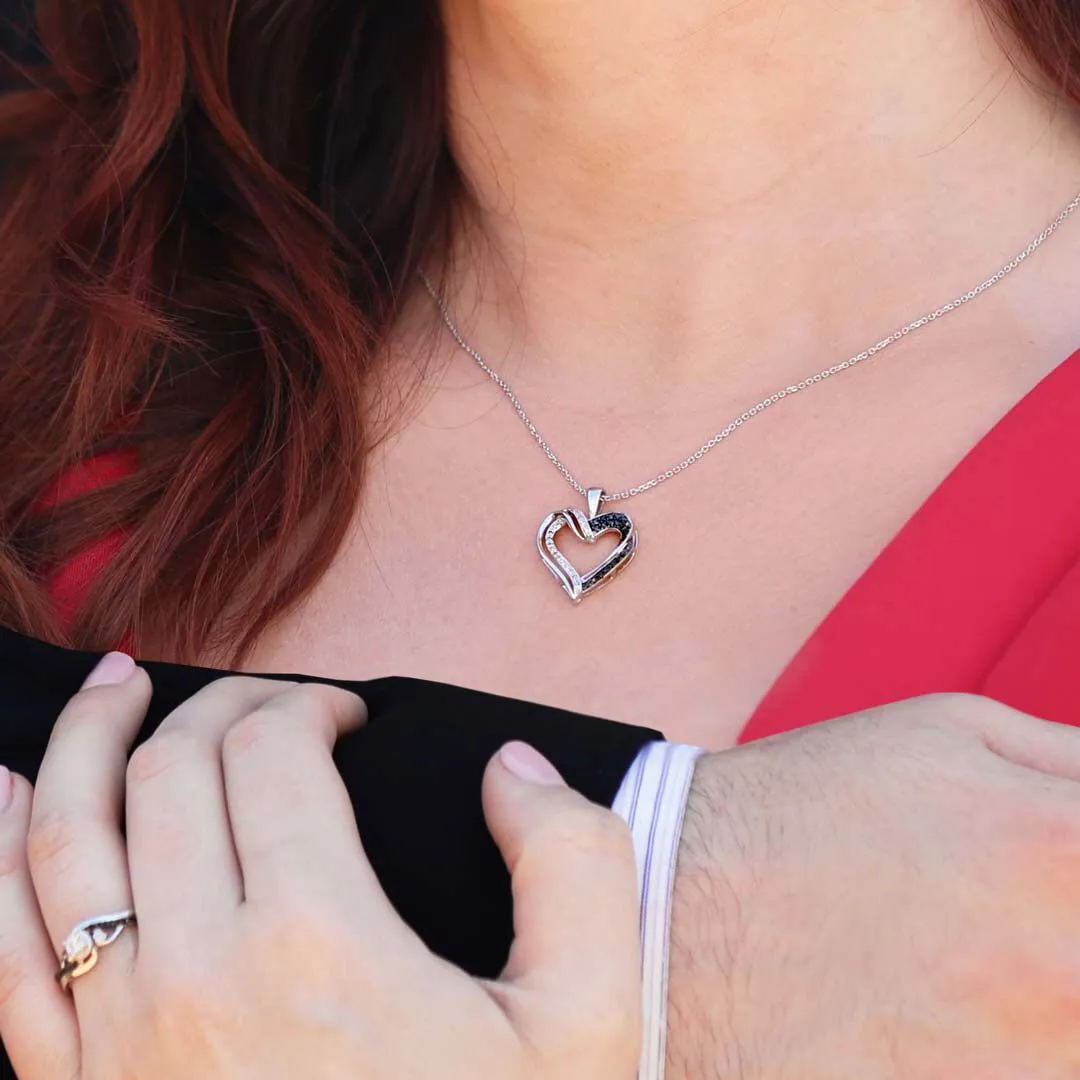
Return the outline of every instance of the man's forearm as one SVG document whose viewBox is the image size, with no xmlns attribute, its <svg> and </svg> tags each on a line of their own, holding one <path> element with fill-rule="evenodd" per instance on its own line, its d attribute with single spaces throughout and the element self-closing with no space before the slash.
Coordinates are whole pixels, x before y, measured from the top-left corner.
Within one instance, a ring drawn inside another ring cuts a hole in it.
<svg viewBox="0 0 1080 1080">
<path fill-rule="evenodd" d="M 1077 885 L 1080 880 L 1080 737 L 1075 730 L 1036 721 L 983 698 L 947 695 L 912 700 L 699 760 L 687 809 L 674 886 L 669 966 L 668 1080 L 936 1080 L 940 1077 L 981 1077 L 999 1080 L 1075 1076 L 1080 1059 Z"/>
<path fill-rule="evenodd" d="M 740 900 L 729 876 L 730 868 L 746 864 L 738 843 L 738 818 L 743 809 L 733 795 L 731 779 L 718 755 L 707 755 L 698 760 L 685 817 L 677 864 L 673 899 L 668 986 L 667 1080 L 715 1080 L 746 1075 L 744 1051 L 735 1035 L 731 973 L 737 969 L 737 916 Z"/>
</svg>

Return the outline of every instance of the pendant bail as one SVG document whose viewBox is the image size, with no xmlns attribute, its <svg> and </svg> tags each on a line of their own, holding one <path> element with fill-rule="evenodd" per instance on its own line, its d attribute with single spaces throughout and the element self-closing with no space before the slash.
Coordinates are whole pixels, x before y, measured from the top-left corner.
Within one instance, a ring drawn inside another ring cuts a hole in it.
<svg viewBox="0 0 1080 1080">
<path fill-rule="evenodd" d="M 590 518 L 596 518 L 599 514 L 603 499 L 604 491 L 600 488 L 589 488 L 587 494 L 587 500 L 588 514 Z"/>
</svg>

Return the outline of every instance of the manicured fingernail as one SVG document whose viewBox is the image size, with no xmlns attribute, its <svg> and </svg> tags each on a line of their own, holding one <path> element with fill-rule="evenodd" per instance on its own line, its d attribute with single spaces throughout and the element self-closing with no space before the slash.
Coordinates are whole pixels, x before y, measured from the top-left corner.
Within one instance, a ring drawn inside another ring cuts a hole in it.
<svg viewBox="0 0 1080 1080">
<path fill-rule="evenodd" d="M 3 766 L 0 766 L 0 813 L 6 811 L 12 804 L 14 796 L 14 778 L 10 770 Z"/>
<path fill-rule="evenodd" d="M 135 661 L 127 654 L 114 651 L 106 654 L 98 663 L 90 673 L 82 685 L 81 690 L 104 685 L 117 685 L 126 681 L 134 673 L 136 666 Z"/>
<path fill-rule="evenodd" d="M 565 781 L 552 764 L 528 744 L 517 742 L 512 742 L 505 745 L 499 752 L 501 762 L 508 771 L 524 781 L 547 785 L 564 785 Z"/>
</svg>

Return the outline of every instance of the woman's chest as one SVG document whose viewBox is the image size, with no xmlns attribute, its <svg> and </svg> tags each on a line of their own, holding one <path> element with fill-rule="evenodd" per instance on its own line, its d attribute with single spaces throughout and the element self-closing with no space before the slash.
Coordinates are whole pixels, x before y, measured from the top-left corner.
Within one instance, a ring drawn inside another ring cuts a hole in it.
<svg viewBox="0 0 1080 1080">
<path fill-rule="evenodd" d="M 356 526 L 331 571 L 304 604 L 265 637 L 247 665 L 249 670 L 300 670 L 355 679 L 398 674 L 452 683 L 662 729 L 671 738 L 719 748 L 731 745 L 788 662 L 875 558 L 970 449 L 1043 373 L 1036 364 L 1001 365 L 999 378 L 965 381 L 956 370 L 937 380 L 929 367 L 919 389 L 887 374 L 811 395 L 787 410 L 761 416 L 691 469 L 653 491 L 614 507 L 631 515 L 639 532 L 639 549 L 632 563 L 606 587 L 573 605 L 540 561 L 536 530 L 546 513 L 585 502 L 561 481 L 512 416 L 492 411 L 480 422 L 452 425 L 415 422 L 374 458 Z M 559 540 L 573 564 L 586 571 L 607 551 L 568 543 Z M 615 432 L 611 444 L 633 445 L 633 434 Z"/>
</svg>

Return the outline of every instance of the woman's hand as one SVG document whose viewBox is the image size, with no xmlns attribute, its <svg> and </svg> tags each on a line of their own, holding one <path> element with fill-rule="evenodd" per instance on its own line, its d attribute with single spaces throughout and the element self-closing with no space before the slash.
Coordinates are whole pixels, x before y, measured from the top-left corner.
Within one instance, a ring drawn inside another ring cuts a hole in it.
<svg viewBox="0 0 1080 1080">
<path fill-rule="evenodd" d="M 149 676 L 121 654 L 110 654 L 68 706 L 57 723 L 36 787 L 0 779 L 0 825 L 0 1032 L 20 1080 L 385 1080 L 632 1080 L 637 1062 L 640 997 L 635 874 L 629 835 L 618 819 L 568 790 L 543 760 L 521 746 L 506 748 L 488 768 L 483 793 L 489 824 L 513 874 L 516 940 L 506 973 L 496 984 L 473 979 L 433 956 L 392 910 L 365 858 L 349 801 L 330 755 L 338 735 L 364 721 L 363 702 L 338 687 L 225 677 L 191 697 L 126 761 L 151 695 Z M 132 907 L 139 922 L 100 952 L 98 965 L 62 992 L 55 978 L 58 948 L 75 923 Z"/>
<path fill-rule="evenodd" d="M 1080 1076 L 1080 730 L 1035 720 L 993 702 L 963 695 L 917 699 L 701 760 L 684 831 L 676 887 L 670 996 L 669 1080 L 788 1080 L 1074 1080 Z"/>
</svg>

